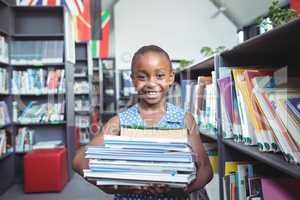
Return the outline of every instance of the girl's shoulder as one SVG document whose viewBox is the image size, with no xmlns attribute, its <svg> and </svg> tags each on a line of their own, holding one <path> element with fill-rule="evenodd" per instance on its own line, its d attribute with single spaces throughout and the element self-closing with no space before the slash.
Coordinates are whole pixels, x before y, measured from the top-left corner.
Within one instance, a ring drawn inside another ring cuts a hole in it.
<svg viewBox="0 0 300 200">
<path fill-rule="evenodd" d="M 118 112 L 118 116 L 120 121 L 121 126 L 127 126 L 136 125 L 141 126 L 142 124 L 142 122 L 139 116 L 137 105 L 136 104 L 134 105 L 119 113 Z"/>
</svg>

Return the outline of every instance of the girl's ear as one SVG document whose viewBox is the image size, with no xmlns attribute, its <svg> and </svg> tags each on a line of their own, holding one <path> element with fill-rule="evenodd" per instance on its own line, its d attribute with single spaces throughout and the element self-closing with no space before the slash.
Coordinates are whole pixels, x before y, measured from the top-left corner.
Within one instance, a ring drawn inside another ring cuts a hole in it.
<svg viewBox="0 0 300 200">
<path fill-rule="evenodd" d="M 170 86 L 174 83 L 175 79 L 175 72 L 173 69 L 170 74 L 169 85 Z"/>
</svg>

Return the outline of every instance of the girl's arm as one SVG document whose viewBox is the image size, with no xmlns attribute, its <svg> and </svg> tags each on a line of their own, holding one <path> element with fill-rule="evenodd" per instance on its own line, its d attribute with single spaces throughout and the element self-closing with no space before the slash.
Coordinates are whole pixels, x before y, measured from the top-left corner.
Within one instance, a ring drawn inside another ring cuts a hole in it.
<svg viewBox="0 0 300 200">
<path fill-rule="evenodd" d="M 187 191 L 188 192 L 192 192 L 198 190 L 203 187 L 208 183 L 209 183 L 213 176 L 212 168 L 207 154 L 202 143 L 199 133 L 199 130 L 197 125 L 191 113 L 187 113 L 185 116 L 185 124 L 188 129 L 189 133 L 189 139 L 191 143 L 193 152 L 194 152 L 196 156 L 197 172 L 197 176 L 195 180 L 188 186 Z"/>
<path fill-rule="evenodd" d="M 119 120 L 118 116 L 114 116 L 116 117 L 111 118 L 105 125 L 102 132 L 93 138 L 88 145 L 93 146 L 101 146 L 104 144 L 104 140 L 103 135 L 105 134 L 118 135 L 120 134 L 119 127 Z M 85 149 L 80 149 L 76 154 L 73 160 L 72 165 L 73 169 L 80 175 L 83 177 L 83 169 L 88 169 L 88 159 L 85 158 Z M 103 187 L 99 188 L 101 189 L 107 193 L 112 193 L 115 191 L 113 187 Z M 96 183 L 91 182 L 94 184 Z"/>
<path fill-rule="evenodd" d="M 88 145 L 93 146 L 100 146 L 104 145 L 104 139 L 103 135 L 105 134 L 110 135 L 120 135 L 120 125 L 119 118 L 120 117 L 116 116 L 112 118 L 105 124 L 105 125 L 102 132 L 98 135 L 94 137 Z M 89 161 L 85 157 L 85 149 L 80 149 L 76 154 L 73 160 L 72 165 L 73 169 L 80 175 L 83 177 L 83 169 L 88 169 L 88 165 Z M 126 192 L 143 193 L 144 191 L 138 188 L 133 187 L 119 186 L 113 187 L 115 186 L 96 186 L 99 188 L 103 191 L 109 194 L 112 194 Z M 91 181 L 89 182 L 95 185 L 96 185 L 96 181 Z"/>
</svg>

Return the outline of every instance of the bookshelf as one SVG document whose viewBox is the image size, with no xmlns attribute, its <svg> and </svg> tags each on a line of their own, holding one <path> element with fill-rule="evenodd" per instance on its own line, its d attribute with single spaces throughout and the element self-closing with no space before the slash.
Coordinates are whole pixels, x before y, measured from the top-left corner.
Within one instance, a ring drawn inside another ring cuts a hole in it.
<svg viewBox="0 0 300 200">
<path fill-rule="evenodd" d="M 216 62 L 217 62 L 216 57 L 212 56 L 207 58 L 206 58 L 198 63 L 195 64 L 190 66 L 183 69 L 177 69 L 176 72 L 175 77 L 175 81 L 174 85 L 179 85 L 180 88 L 181 86 L 181 92 L 180 90 L 181 95 L 179 97 L 179 102 L 175 102 L 171 99 L 171 103 L 175 104 L 180 107 L 184 107 L 185 106 L 181 104 L 186 100 L 181 96 L 187 96 L 182 94 L 183 87 L 186 87 L 182 84 L 184 79 L 185 80 L 190 80 L 197 81 L 198 76 L 211 76 L 212 72 L 215 68 Z M 192 111 L 189 111 L 194 114 L 195 120 L 198 121 L 201 137 L 204 142 L 208 141 L 209 142 L 216 142 L 217 140 L 216 127 L 215 128 L 211 127 L 206 127 L 200 126 L 200 119 L 199 115 L 198 115 Z M 171 95 L 177 94 L 176 90 L 176 88 L 174 93 L 172 90 L 174 89 L 171 89 Z M 194 95 L 193 96 L 194 91 L 191 91 L 190 95 L 192 99 Z M 189 89 L 193 90 L 192 88 Z"/>
<path fill-rule="evenodd" d="M 91 139 L 89 126 L 91 128 L 92 98 L 92 82 L 93 78 L 92 59 L 90 53 L 90 42 L 79 42 L 75 44 L 75 54 L 76 60 L 74 72 L 74 83 L 75 105 L 74 109 L 75 113 L 75 119 L 76 133 L 80 133 L 79 134 L 80 145 L 86 145 Z"/>
<path fill-rule="evenodd" d="M 10 8 L 6 1 L 0 0 L 0 84 L 0 110 L 1 114 L 0 123 L 0 178 L 0 195 L 9 187 L 14 183 L 15 175 L 15 164 L 13 148 L 13 137 L 14 139 L 13 130 L 13 125 L 11 122 L 12 117 L 11 108 L 10 110 L 12 98 L 10 94 L 10 85 L 9 81 L 11 76 L 12 69 L 9 60 L 9 55 L 10 51 L 9 46 L 11 38 L 10 21 Z"/>
<path fill-rule="evenodd" d="M 100 110 L 102 110 L 103 100 L 102 76 L 101 61 L 99 58 L 93 58 L 93 69 L 92 88 L 92 110 L 93 108 L 92 117 L 92 121 L 93 125 L 98 125 L 96 126 L 101 127 Z M 93 132 L 95 131 L 96 132 L 94 129 Z"/>
<path fill-rule="evenodd" d="M 117 108 L 118 112 L 120 112 L 129 107 L 137 103 L 137 94 L 135 90 L 134 86 L 131 79 L 131 69 L 124 69 L 122 70 L 118 70 L 119 82 L 119 92 L 117 104 Z"/>
<path fill-rule="evenodd" d="M 299 76 L 300 72 L 298 66 L 300 62 L 297 53 L 300 46 L 300 42 L 298 36 L 300 33 L 300 20 L 299 18 L 282 26 L 276 28 L 263 34 L 252 38 L 236 46 L 229 50 L 223 52 L 219 55 L 215 56 L 218 61 L 216 68 L 216 75 L 219 79 L 221 67 L 230 68 L 240 66 L 260 68 L 265 67 L 274 68 L 278 69 L 285 66 L 288 66 L 287 76 Z M 280 175 L 297 179 L 300 179 L 300 166 L 293 164 L 287 162 L 281 153 L 262 152 L 258 150 L 257 146 L 249 146 L 239 143 L 233 141 L 233 139 L 222 139 L 224 125 L 219 124 L 218 134 L 219 160 L 220 166 L 219 171 L 221 184 L 222 182 L 221 177 L 224 177 L 224 166 L 226 161 L 239 161 L 243 157 L 248 157 L 251 159 L 261 163 L 266 167 L 276 170 L 276 174 L 272 175 L 276 177 Z M 223 186 L 220 184 L 221 197 L 224 199 L 224 195 Z M 222 121 L 222 117 L 219 111 L 218 117 L 218 121 Z M 218 106 L 220 111 L 220 98 L 218 98 Z"/>
<path fill-rule="evenodd" d="M 116 114 L 117 105 L 116 94 L 116 73 L 115 58 L 109 57 L 107 58 L 102 58 L 101 61 L 101 77 L 100 81 L 102 81 L 102 89 L 99 91 L 102 91 L 103 100 L 102 103 L 102 108 L 100 112 L 101 117 L 100 117 L 103 124 L 104 124 L 112 117 Z"/>
<path fill-rule="evenodd" d="M 261 35 L 254 37 L 223 52 L 207 58 L 196 64 L 177 71 L 175 81 L 182 86 L 183 80 L 195 80 L 198 76 L 209 75 L 210 71 L 215 71 L 215 81 L 220 79 L 222 69 L 231 69 L 235 67 L 253 68 L 266 68 L 277 69 L 288 66 L 287 76 L 299 77 L 300 73 L 299 66 L 298 50 L 300 46 L 300 41 L 298 37 L 300 34 L 300 17 L 282 26 L 276 28 Z M 201 137 L 204 141 L 217 142 L 219 167 L 218 171 L 219 177 L 219 189 L 221 199 L 226 199 L 223 189 L 223 178 L 225 174 L 225 163 L 229 161 L 248 161 L 258 163 L 264 170 L 258 169 L 260 175 L 265 176 L 277 177 L 279 176 L 300 179 L 300 166 L 286 161 L 281 153 L 265 152 L 260 151 L 257 146 L 251 146 L 239 143 L 229 138 L 223 138 L 225 127 L 222 122 L 225 120 L 221 110 L 221 104 L 220 89 L 218 85 L 216 96 L 216 127 L 212 129 L 204 129 L 200 126 Z M 195 118 L 200 117 L 195 114 Z"/>
<path fill-rule="evenodd" d="M 21 182 L 23 178 L 23 157 L 27 151 L 30 151 L 36 142 L 58 140 L 62 141 L 62 145 L 68 149 L 68 168 L 69 178 L 73 174 L 71 166 L 71 162 L 75 153 L 74 146 L 74 109 L 73 78 L 73 64 L 66 59 L 65 50 L 65 43 L 68 33 L 65 33 L 65 13 L 63 7 L 19 7 L 7 4 L 0 0 L 0 35 L 5 35 L 6 39 L 9 44 L 9 62 L 0 62 L 0 68 L 7 69 L 7 78 L 8 92 L 0 95 L 0 101 L 5 100 L 10 118 L 11 122 L 0 126 L 0 129 L 8 130 L 6 135 L 10 135 L 8 142 L 12 145 L 12 151 L 0 158 L 0 193 L 4 192 L 13 182 Z M 22 145 L 18 139 L 20 137 L 20 130 L 25 130 L 29 131 L 27 135 L 30 139 L 29 145 Z"/>
</svg>

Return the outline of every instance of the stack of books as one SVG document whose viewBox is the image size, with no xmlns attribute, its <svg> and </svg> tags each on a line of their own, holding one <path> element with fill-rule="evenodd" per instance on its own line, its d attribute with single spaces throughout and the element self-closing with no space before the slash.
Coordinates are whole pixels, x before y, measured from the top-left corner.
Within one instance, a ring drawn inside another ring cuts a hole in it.
<svg viewBox="0 0 300 200">
<path fill-rule="evenodd" d="M 146 186 L 152 184 L 164 184 L 174 188 L 185 188 L 189 183 L 195 179 L 196 175 L 195 159 L 187 140 L 183 141 L 182 139 L 144 138 L 139 138 L 120 136 L 105 136 L 104 139 L 105 146 L 87 146 L 86 156 L 89 160 L 89 169 L 84 169 L 84 177 L 92 181 L 96 181 L 97 185 L 117 185 L 140 186 Z"/>
</svg>

